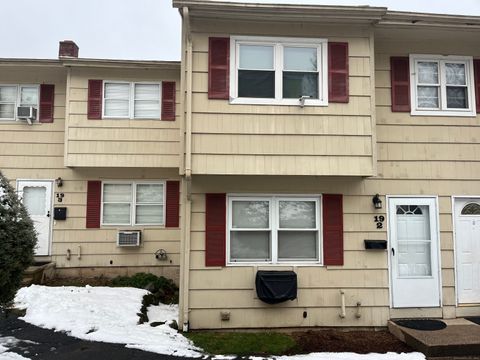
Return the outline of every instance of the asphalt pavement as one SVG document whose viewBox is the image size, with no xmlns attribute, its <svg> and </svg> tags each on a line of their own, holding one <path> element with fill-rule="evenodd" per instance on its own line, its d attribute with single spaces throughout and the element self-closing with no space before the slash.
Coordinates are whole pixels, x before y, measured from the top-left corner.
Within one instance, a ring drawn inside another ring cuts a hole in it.
<svg viewBox="0 0 480 360">
<path fill-rule="evenodd" d="M 15 315 L 11 314 L 7 315 L 0 313 L 0 337 L 13 337 L 19 340 L 15 346 L 9 347 L 9 351 L 14 352 L 20 355 L 33 360 L 111 360 L 180 360 L 183 358 L 172 356 L 164 355 L 133 349 L 126 348 L 124 344 L 114 344 L 108 343 L 87 341 L 71 337 L 64 333 L 40 328 L 22 321 Z"/>
</svg>

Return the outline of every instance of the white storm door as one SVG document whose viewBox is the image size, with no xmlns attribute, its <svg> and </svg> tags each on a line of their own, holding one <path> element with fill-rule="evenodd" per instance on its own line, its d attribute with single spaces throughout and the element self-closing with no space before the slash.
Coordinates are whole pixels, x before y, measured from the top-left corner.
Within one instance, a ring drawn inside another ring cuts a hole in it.
<svg viewBox="0 0 480 360">
<path fill-rule="evenodd" d="M 45 181 L 21 180 L 17 182 L 17 188 L 18 194 L 26 208 L 34 224 L 37 235 L 37 245 L 35 249 L 35 255 L 40 256 L 49 255 L 50 246 L 52 218 L 51 214 L 52 210 L 52 181 Z"/>
<path fill-rule="evenodd" d="M 456 198 L 454 203 L 455 229 L 455 246 L 456 260 L 457 282 L 457 295 L 459 304 L 476 304 L 480 303 L 480 198 Z"/>
<path fill-rule="evenodd" d="M 435 198 L 401 198 L 389 197 L 390 270 L 391 280 L 392 305 L 394 308 L 415 307 L 440 307 L 440 287 L 439 270 L 437 208 Z"/>
</svg>

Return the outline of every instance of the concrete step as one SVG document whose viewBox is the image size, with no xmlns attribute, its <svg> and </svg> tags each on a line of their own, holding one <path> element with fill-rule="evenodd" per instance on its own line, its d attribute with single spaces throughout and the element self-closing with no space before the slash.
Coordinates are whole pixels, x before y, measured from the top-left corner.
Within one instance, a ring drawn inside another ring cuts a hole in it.
<svg viewBox="0 0 480 360">
<path fill-rule="evenodd" d="M 47 262 L 45 263 L 40 263 L 34 264 L 30 266 L 24 271 L 23 275 L 22 286 L 28 286 L 32 284 L 42 284 L 46 277 L 53 277 L 55 267 L 55 263 L 51 262 Z"/>
<path fill-rule="evenodd" d="M 33 284 L 33 278 L 26 278 L 24 277 L 21 282 L 21 287 L 27 287 Z"/>
<path fill-rule="evenodd" d="M 475 359 L 475 357 L 480 358 L 480 326 L 465 319 L 450 319 L 448 320 L 442 320 L 448 325 L 445 329 L 433 331 L 423 331 L 406 328 L 398 325 L 391 321 L 388 322 L 388 328 L 391 333 L 399 339 L 414 349 L 423 353 L 430 359 L 440 360 L 442 357 L 450 359 L 454 358 Z"/>
</svg>

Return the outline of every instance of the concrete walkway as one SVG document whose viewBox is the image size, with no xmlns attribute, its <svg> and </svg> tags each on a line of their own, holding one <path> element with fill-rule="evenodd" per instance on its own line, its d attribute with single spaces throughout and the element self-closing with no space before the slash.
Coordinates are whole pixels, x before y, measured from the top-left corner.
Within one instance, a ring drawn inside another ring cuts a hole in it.
<svg viewBox="0 0 480 360">
<path fill-rule="evenodd" d="M 439 358 L 452 359 L 459 358 L 480 359 L 480 326 L 463 318 L 456 319 L 440 320 L 448 324 L 445 329 L 434 331 L 423 331 L 410 329 L 398 325 L 391 321 L 388 324 L 389 331 L 395 336 L 416 350 L 422 352 L 430 358 Z"/>
<path fill-rule="evenodd" d="M 121 344 L 116 344 L 86 341 L 69 336 L 64 333 L 43 329 L 29 324 L 12 315 L 6 316 L 0 312 L 0 337 L 13 337 L 19 340 L 18 344 L 9 348 L 9 350 L 30 359 L 41 360 L 94 360 L 98 359 L 107 360 L 180 360 L 183 358 L 158 354 L 134 349 L 130 349 Z"/>
</svg>

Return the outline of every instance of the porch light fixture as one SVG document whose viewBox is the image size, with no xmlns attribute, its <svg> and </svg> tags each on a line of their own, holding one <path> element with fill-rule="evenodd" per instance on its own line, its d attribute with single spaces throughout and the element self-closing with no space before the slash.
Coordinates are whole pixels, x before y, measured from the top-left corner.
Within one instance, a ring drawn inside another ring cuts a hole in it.
<svg viewBox="0 0 480 360">
<path fill-rule="evenodd" d="M 379 194 L 377 194 L 372 198 L 372 202 L 373 204 L 375 209 L 382 209 L 382 202 L 380 198 Z"/>
<path fill-rule="evenodd" d="M 63 179 L 60 177 L 58 177 L 55 181 L 55 182 L 57 186 L 58 187 L 62 187 L 63 185 Z"/>
</svg>

